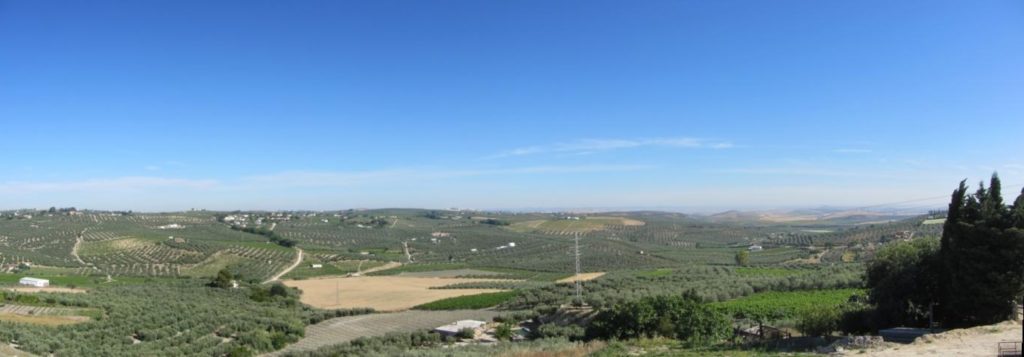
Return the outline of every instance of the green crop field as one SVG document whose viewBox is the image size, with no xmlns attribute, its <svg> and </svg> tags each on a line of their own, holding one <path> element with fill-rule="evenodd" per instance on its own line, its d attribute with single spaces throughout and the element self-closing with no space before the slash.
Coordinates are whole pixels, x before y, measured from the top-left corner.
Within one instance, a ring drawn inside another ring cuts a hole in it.
<svg viewBox="0 0 1024 357">
<path fill-rule="evenodd" d="M 518 292 L 512 291 L 505 292 L 485 293 L 481 294 L 456 297 L 444 299 L 420 305 L 414 308 L 420 310 L 452 310 L 479 309 L 493 307 L 505 302 L 515 297 Z"/>
<path fill-rule="evenodd" d="M 789 291 L 785 292 L 773 291 L 759 293 L 731 300 L 713 303 L 712 305 L 731 315 L 738 315 L 745 312 L 760 311 L 775 311 L 782 315 L 791 316 L 800 311 L 808 308 L 824 306 L 837 306 L 848 302 L 852 296 L 863 296 L 865 292 L 861 289 L 827 289 L 823 290 Z"/>
</svg>

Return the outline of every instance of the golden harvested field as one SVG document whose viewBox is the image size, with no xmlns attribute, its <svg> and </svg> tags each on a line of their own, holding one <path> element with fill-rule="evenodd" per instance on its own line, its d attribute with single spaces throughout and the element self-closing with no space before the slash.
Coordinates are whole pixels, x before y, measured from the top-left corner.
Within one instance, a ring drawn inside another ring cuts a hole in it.
<svg viewBox="0 0 1024 357">
<path fill-rule="evenodd" d="M 389 276 L 363 276 L 359 277 L 346 277 L 282 281 L 285 285 L 302 290 L 301 302 L 320 308 L 352 308 L 369 307 L 379 311 L 402 311 L 424 303 L 452 297 L 502 291 L 497 289 L 429 289 L 433 287 L 438 287 L 458 283 L 471 282 L 494 281 L 487 279 L 462 279 Z"/>
<path fill-rule="evenodd" d="M 605 272 L 594 272 L 592 273 L 583 273 L 579 274 L 579 280 L 583 281 L 587 281 L 596 279 L 606 274 Z M 576 276 L 566 278 L 555 281 L 558 283 L 570 283 L 574 282 L 577 278 Z"/>
</svg>

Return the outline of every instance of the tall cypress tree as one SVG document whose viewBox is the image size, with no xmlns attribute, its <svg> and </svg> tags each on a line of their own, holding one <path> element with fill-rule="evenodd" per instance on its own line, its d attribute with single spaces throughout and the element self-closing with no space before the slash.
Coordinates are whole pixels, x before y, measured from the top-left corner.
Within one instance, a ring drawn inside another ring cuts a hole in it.
<svg viewBox="0 0 1024 357">
<path fill-rule="evenodd" d="M 1012 219 L 1014 227 L 1020 229 L 1024 229 L 1024 187 L 1021 192 L 1014 202 L 1012 210 Z"/>
<path fill-rule="evenodd" d="M 944 224 L 941 242 L 941 251 L 944 255 L 949 254 L 955 245 L 955 240 L 958 239 L 956 227 L 961 220 L 965 203 L 965 198 L 967 190 L 966 179 L 960 182 L 958 189 L 953 191 L 947 214 L 947 218 Z"/>
<path fill-rule="evenodd" d="M 987 225 L 1005 229 L 1007 228 L 1006 220 L 1008 213 L 1002 198 L 1001 189 L 1001 183 L 997 174 L 993 173 L 988 190 L 984 199 L 984 203 L 982 209 L 982 215 L 985 220 Z"/>
<path fill-rule="evenodd" d="M 939 291 L 941 295 L 939 300 L 943 302 L 943 306 L 939 306 L 941 311 L 949 310 L 944 307 L 956 300 L 955 292 L 952 287 L 958 286 L 960 278 L 959 257 L 956 253 L 963 245 L 962 223 L 965 219 L 965 212 L 968 198 L 967 193 L 966 179 L 961 181 L 957 189 L 953 191 L 947 213 L 947 218 L 944 224 L 940 244 L 940 262 L 939 266 L 942 271 L 935 276 L 939 279 Z"/>
<path fill-rule="evenodd" d="M 1024 249 L 1024 235 L 1019 229 L 1010 229 L 1009 219 L 1011 212 L 1003 203 L 1001 195 L 1001 184 L 997 175 L 993 175 L 988 190 L 982 183 L 973 195 L 966 196 L 966 187 L 962 181 L 951 200 L 949 214 L 944 226 L 941 253 L 943 276 L 940 280 L 941 302 L 947 324 L 952 327 L 970 326 L 997 322 L 1008 316 L 1014 304 L 1013 300 L 1018 299 L 1024 286 L 1024 265 L 1020 256 Z"/>
</svg>

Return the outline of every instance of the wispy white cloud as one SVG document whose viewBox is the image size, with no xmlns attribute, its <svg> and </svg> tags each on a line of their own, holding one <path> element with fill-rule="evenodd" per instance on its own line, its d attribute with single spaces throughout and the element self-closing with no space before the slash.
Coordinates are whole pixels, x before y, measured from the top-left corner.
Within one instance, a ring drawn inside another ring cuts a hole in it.
<svg viewBox="0 0 1024 357">
<path fill-rule="evenodd" d="M 648 147 L 677 148 L 696 148 L 719 149 L 731 148 L 735 145 L 728 141 L 682 137 L 675 138 L 616 139 L 584 139 L 568 142 L 545 145 L 528 146 L 505 151 L 488 157 L 492 159 L 499 158 L 532 155 L 550 153 L 575 154 L 581 155 L 607 151 Z"/>
<path fill-rule="evenodd" d="M 160 171 L 161 169 L 161 167 L 157 165 L 148 165 L 144 167 L 145 170 L 150 171 Z"/>
<path fill-rule="evenodd" d="M 73 181 L 56 181 L 34 182 L 15 181 L 0 183 L 0 193 L 6 194 L 25 193 L 57 192 L 137 190 L 179 188 L 202 189 L 212 188 L 218 186 L 218 181 L 203 179 L 198 180 L 186 179 L 138 176 L 132 177 L 106 178 Z"/>
</svg>

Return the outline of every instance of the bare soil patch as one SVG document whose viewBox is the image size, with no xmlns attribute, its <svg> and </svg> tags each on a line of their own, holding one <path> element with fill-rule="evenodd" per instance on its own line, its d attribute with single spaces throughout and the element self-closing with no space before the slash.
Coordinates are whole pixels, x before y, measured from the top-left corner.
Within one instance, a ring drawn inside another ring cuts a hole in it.
<svg viewBox="0 0 1024 357">
<path fill-rule="evenodd" d="M 606 274 L 605 272 L 595 272 L 591 273 L 582 273 L 577 276 L 574 276 L 562 279 L 556 281 L 556 283 L 571 283 L 577 280 L 583 281 L 587 281 L 596 279 Z"/>
<path fill-rule="evenodd" d="M 311 279 L 303 280 L 290 280 L 282 281 L 286 286 L 299 288 L 303 293 L 300 301 L 314 307 L 332 309 L 369 307 L 379 311 L 399 311 L 406 310 L 418 305 L 446 298 L 492 292 L 503 291 L 498 289 L 429 289 L 457 283 L 495 281 L 488 279 L 459 279 L 404 277 L 400 276 L 361 276 L 359 277 Z"/>
<path fill-rule="evenodd" d="M 859 350 L 850 350 L 837 354 L 841 356 L 875 356 L 879 357 L 896 356 L 942 356 L 996 356 L 998 343 L 1008 341 L 1021 341 L 1022 327 L 1020 321 L 1008 321 L 999 324 L 962 329 L 951 330 L 943 333 L 922 336 L 909 345 L 899 345 L 877 349 Z"/>
</svg>

